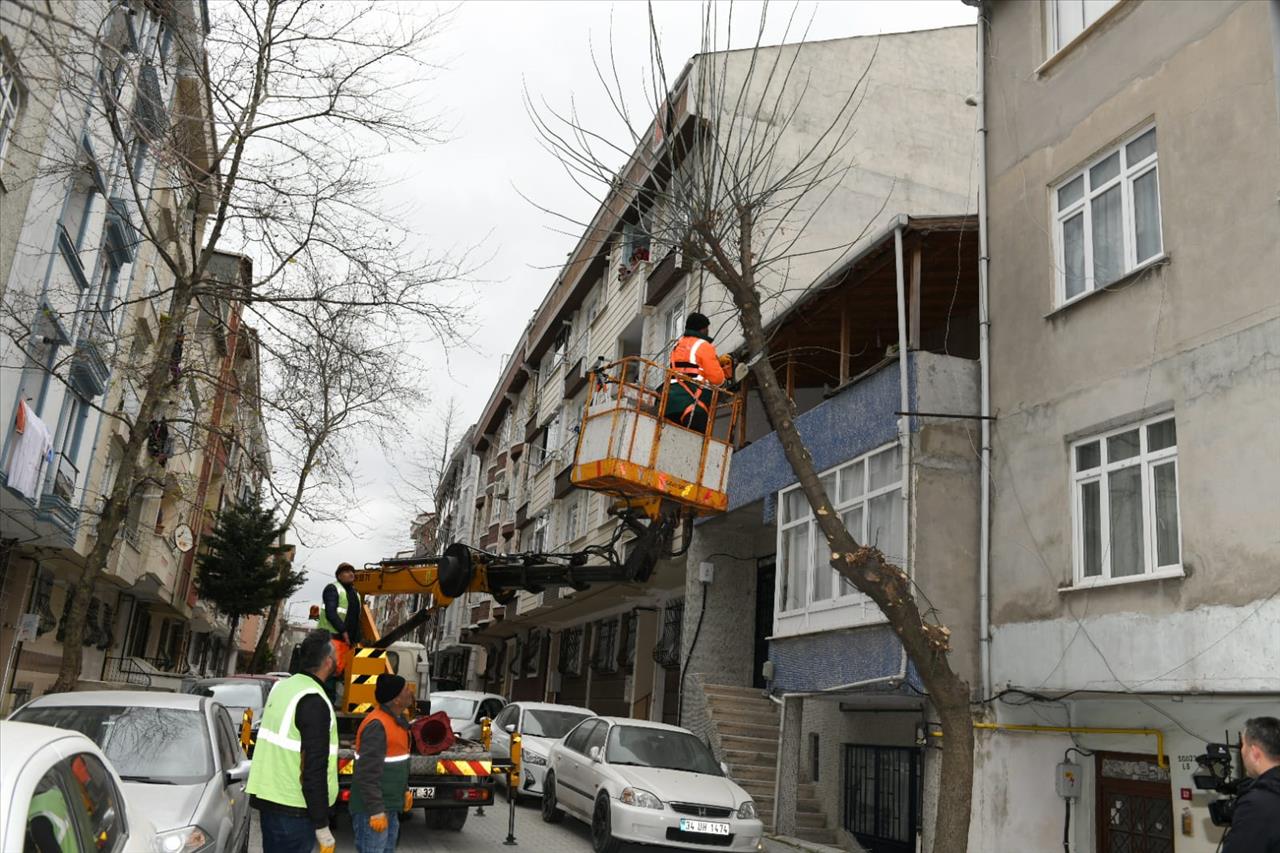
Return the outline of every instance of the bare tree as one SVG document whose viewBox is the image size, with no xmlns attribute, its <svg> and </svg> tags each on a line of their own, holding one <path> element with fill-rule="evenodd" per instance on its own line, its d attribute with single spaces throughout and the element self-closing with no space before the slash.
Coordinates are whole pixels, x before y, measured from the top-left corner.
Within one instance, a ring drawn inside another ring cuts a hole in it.
<svg viewBox="0 0 1280 853">
<path fill-rule="evenodd" d="M 811 286 L 822 274 L 793 283 L 792 278 L 812 257 L 827 255 L 829 270 L 867 233 L 868 221 L 837 239 L 812 233 L 827 202 L 854 166 L 850 149 L 872 59 L 855 76 L 847 91 L 832 93 L 830 78 L 818 79 L 804 61 L 804 32 L 797 43 L 768 48 L 761 45 L 767 10 L 761 12 L 752 47 L 739 51 L 717 50 L 718 33 L 737 24 L 718 20 L 720 5 L 705 5 L 702 50 L 674 82 L 667 77 L 652 7 L 649 13 L 649 90 L 644 104 L 629 99 L 619 76 L 613 44 L 596 71 L 623 128 L 620 141 L 606 128 L 585 125 L 574 107 L 563 111 L 528 99 L 529 112 L 544 144 L 575 182 L 602 204 L 603 212 L 591 225 L 548 211 L 586 232 L 585 238 L 604 250 L 624 221 L 650 238 L 655 259 L 676 249 L 698 283 L 697 309 L 740 326 L 750 378 L 828 545 L 831 566 L 880 608 L 917 669 L 943 728 L 941 775 L 932 849 L 958 852 L 967 848 L 974 747 L 969 684 L 951 667 L 949 631 L 930 608 L 922 611 L 911 578 L 873 546 L 855 541 L 835 509 L 795 422 L 796 410 L 776 372 L 765 323 L 768 303 Z M 829 109 L 809 108 L 806 96 L 821 85 Z"/>
<path fill-rule="evenodd" d="M 272 354 L 273 364 L 261 405 L 275 441 L 274 472 L 268 484 L 281 509 L 283 529 L 297 531 L 300 521 L 310 527 L 330 523 L 346 523 L 355 500 L 357 480 L 356 459 L 360 446 L 371 442 L 398 453 L 407 430 L 404 416 L 425 400 L 420 375 L 404 362 L 404 342 L 378 335 L 372 343 L 367 321 L 321 303 L 313 303 L 287 320 L 279 349 Z M 281 601 L 272 603 L 253 658 L 255 667 L 265 661 L 271 632 L 279 615 Z M 290 569 L 282 564 L 280 581 Z"/>
<path fill-rule="evenodd" d="M 339 338 L 353 379 L 361 356 L 373 359 L 364 367 L 386 380 L 385 353 L 378 348 L 350 349 L 361 336 L 395 335 L 409 323 L 447 337 L 461 311 L 439 288 L 459 273 L 458 259 L 429 255 L 403 226 L 403 211 L 389 210 L 370 156 L 437 140 L 436 120 L 409 96 L 411 87 L 431 72 L 426 52 L 445 19 L 395 4 L 358 3 L 328 4 L 306 0 L 240 0 L 210 5 L 207 29 L 198 3 L 96 5 L 10 0 L 0 12 L 6 27 L 25 27 L 50 73 L 31 87 L 70 107 L 50 113 L 70 118 L 49 135 L 64 137 L 62 156 L 41 152 L 44 172 L 74 177 L 89 171 L 123 209 L 135 249 L 150 253 L 164 275 L 159 287 L 140 296 L 155 303 L 159 322 L 135 373 L 138 404 L 131 412 L 108 412 L 127 425 L 127 437 L 114 478 L 99 498 L 92 546 L 72 594 L 60 669 L 53 690 L 73 690 L 80 673 L 81 638 L 94 584 L 104 571 L 133 495 L 147 483 L 164 479 L 147 447 L 149 425 L 168 414 L 174 352 L 196 307 L 215 301 L 240 304 L 270 352 L 287 354 L 294 330 Z M 21 320 L 5 327 L 30 364 L 67 382 L 66 373 L 42 351 L 44 336 L 28 321 L 36 307 L 13 303 L 5 313 Z M 245 252 L 255 265 L 252 283 L 219 279 L 210 272 L 215 254 Z M 112 155 L 109 175 L 85 160 L 82 137 Z M 77 297 L 49 307 L 70 325 L 85 308 Z M 302 402 L 284 395 L 268 408 L 281 413 Z M 125 310 L 128 300 L 110 294 L 104 313 Z M 312 464 L 293 491 L 303 506 Z M 158 44 L 138 45 L 140 30 Z M 159 25 L 135 27 L 129 17 Z M 342 321 L 320 327 L 325 315 Z"/>
</svg>

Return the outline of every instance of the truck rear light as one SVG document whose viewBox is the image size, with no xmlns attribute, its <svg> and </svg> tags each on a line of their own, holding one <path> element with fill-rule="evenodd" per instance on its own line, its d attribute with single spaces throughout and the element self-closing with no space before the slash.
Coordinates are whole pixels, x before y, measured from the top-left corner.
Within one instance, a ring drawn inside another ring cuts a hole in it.
<svg viewBox="0 0 1280 853">
<path fill-rule="evenodd" d="M 453 791 L 454 799 L 464 801 L 483 801 L 488 799 L 488 793 L 486 789 L 482 788 L 458 788 Z"/>
<path fill-rule="evenodd" d="M 346 802 L 350 800 L 351 793 L 350 789 L 344 789 L 340 791 L 339 798 L 341 801 Z"/>
</svg>

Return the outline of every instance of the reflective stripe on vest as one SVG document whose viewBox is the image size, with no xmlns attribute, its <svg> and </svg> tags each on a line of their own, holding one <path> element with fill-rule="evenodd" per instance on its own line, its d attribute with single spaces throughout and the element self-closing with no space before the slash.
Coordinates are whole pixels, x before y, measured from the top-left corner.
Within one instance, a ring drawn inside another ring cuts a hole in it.
<svg viewBox="0 0 1280 853">
<path fill-rule="evenodd" d="M 317 624 L 319 628 L 335 634 L 342 633 L 346 630 L 346 619 L 349 605 L 346 588 L 340 583 L 331 585 L 336 587 L 338 599 L 336 609 L 342 626 L 335 626 L 329 621 L 326 608 L 322 606 Z"/>
<path fill-rule="evenodd" d="M 676 372 L 695 379 L 705 380 L 702 368 L 697 363 L 697 352 L 708 342 L 704 338 L 688 335 L 680 339 L 673 350 L 670 361 L 670 369 Z M 678 379 L 673 378 L 670 382 L 677 383 Z"/>
<path fill-rule="evenodd" d="M 338 791 L 337 759 L 338 737 L 335 715 L 326 695 L 313 677 L 303 672 L 275 684 L 271 691 L 264 709 L 246 790 L 250 794 L 277 804 L 298 808 L 307 807 L 301 785 L 302 763 L 302 742 L 296 723 L 296 708 L 303 697 L 314 694 L 324 698 L 329 711 L 329 745 L 327 767 L 329 804 L 336 802 Z"/>
<path fill-rule="evenodd" d="M 36 817 L 42 817 L 49 821 L 55 839 L 63 853 L 77 853 L 80 848 L 73 833 L 66 802 L 61 790 L 57 786 L 33 796 L 30 801 L 28 817 L 28 827 Z"/>
</svg>

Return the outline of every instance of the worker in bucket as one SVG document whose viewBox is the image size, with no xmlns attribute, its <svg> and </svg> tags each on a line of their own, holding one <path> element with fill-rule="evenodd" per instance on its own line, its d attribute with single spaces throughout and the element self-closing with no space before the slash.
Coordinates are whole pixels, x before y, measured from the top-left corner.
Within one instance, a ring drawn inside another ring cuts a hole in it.
<svg viewBox="0 0 1280 853">
<path fill-rule="evenodd" d="M 404 713 L 416 700 L 405 678 L 390 673 L 378 677 L 375 683 L 376 709 L 368 713 L 358 728 L 355 741 L 356 761 L 349 805 L 358 853 L 392 853 L 397 845 L 399 812 L 412 809 L 412 798 L 407 788 L 410 767 L 411 735 Z"/>
<path fill-rule="evenodd" d="M 709 386 L 722 386 L 731 375 L 732 363 L 730 356 L 718 356 L 710 335 L 710 319 L 702 314 L 694 311 L 686 320 L 684 335 L 677 342 L 670 357 L 670 368 L 673 374 L 670 379 L 664 418 L 699 432 L 705 432 L 711 415 L 710 408 L 713 391 Z"/>
<path fill-rule="evenodd" d="M 323 605 L 317 623 L 318 628 L 329 632 L 337 658 L 337 668 L 324 685 L 331 702 L 337 704 L 336 699 L 338 677 L 343 674 L 353 648 L 360 640 L 360 624 L 361 600 L 354 587 L 355 571 L 352 565 L 344 562 L 339 565 L 335 573 L 337 582 L 329 584 L 324 588 L 322 595 Z"/>
</svg>

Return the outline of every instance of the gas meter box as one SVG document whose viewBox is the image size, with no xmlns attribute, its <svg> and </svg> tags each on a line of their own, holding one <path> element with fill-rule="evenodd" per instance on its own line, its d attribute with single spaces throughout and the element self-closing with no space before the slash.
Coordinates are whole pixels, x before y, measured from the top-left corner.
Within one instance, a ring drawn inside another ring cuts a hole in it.
<svg viewBox="0 0 1280 853">
<path fill-rule="evenodd" d="M 1080 765 L 1068 762 L 1062 762 L 1057 765 L 1055 783 L 1058 796 L 1068 799 L 1077 799 L 1081 796 L 1082 778 L 1082 769 Z"/>
</svg>

